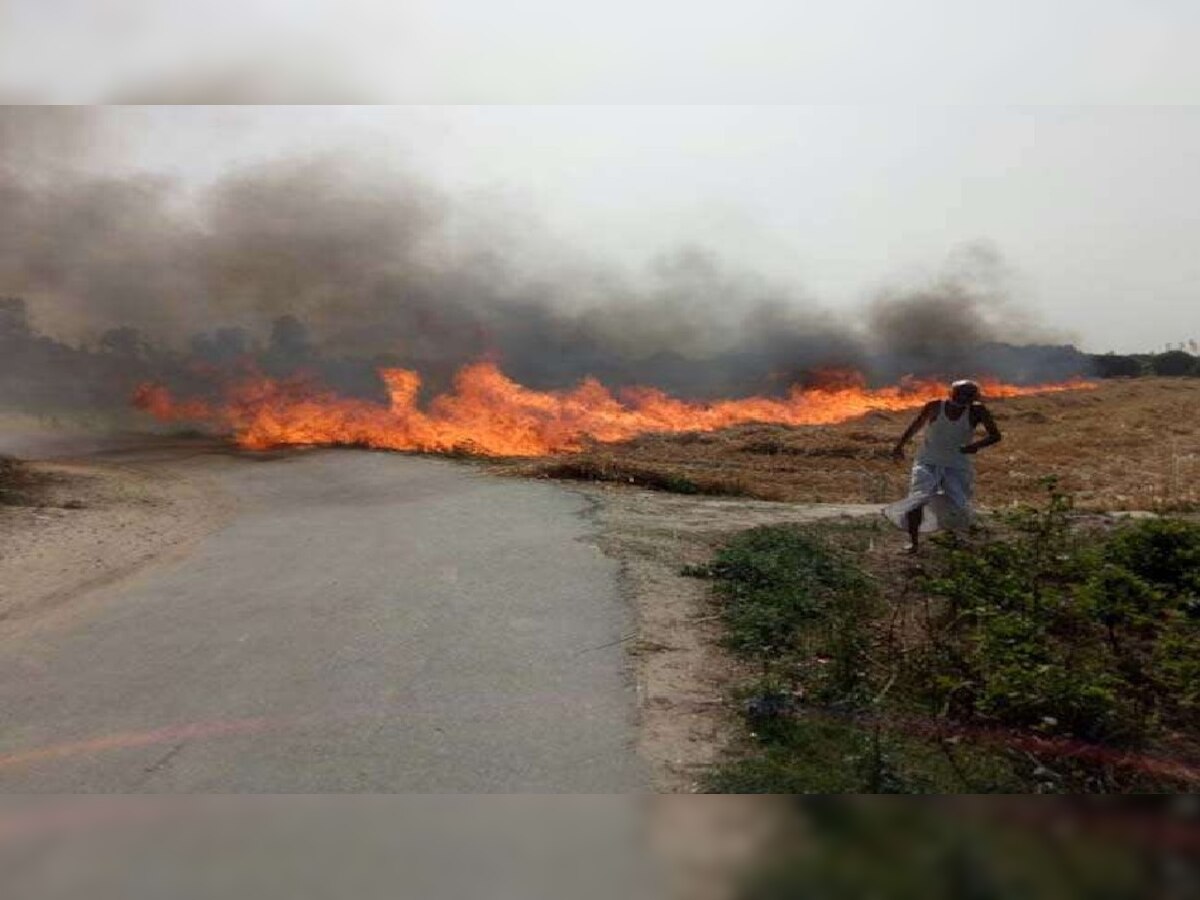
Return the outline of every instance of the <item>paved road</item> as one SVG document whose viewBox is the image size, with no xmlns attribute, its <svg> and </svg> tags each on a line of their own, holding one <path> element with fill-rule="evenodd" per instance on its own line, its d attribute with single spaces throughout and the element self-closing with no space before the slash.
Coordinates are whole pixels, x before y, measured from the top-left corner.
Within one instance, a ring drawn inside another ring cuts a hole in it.
<svg viewBox="0 0 1200 900">
<path fill-rule="evenodd" d="M 634 751 L 633 693 L 620 640 L 632 625 L 617 589 L 617 566 L 595 548 L 585 500 L 554 485 L 490 478 L 451 463 L 370 452 L 320 451 L 264 462 L 217 456 L 196 464 L 241 501 L 235 520 L 175 559 L 167 559 L 83 598 L 78 615 L 55 616 L 49 626 L 0 633 L 0 791 L 172 791 L 621 792 L 643 786 Z"/>
</svg>

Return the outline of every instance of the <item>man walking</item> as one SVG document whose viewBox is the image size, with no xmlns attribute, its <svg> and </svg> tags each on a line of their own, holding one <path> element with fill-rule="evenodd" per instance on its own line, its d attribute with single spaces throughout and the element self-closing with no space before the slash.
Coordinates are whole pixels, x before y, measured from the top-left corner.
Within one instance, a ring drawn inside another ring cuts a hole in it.
<svg viewBox="0 0 1200 900">
<path fill-rule="evenodd" d="M 970 523 L 974 481 L 974 471 L 971 457 L 979 450 L 999 442 L 1002 436 L 987 408 L 981 403 L 979 386 L 974 381 L 960 380 L 951 384 L 950 399 L 927 403 L 899 439 L 891 455 L 898 461 L 904 459 L 904 447 L 922 427 L 926 428 L 925 438 L 913 464 L 909 496 L 884 508 L 883 513 L 894 524 L 909 531 L 910 543 L 904 550 L 912 555 L 918 551 L 920 533 L 946 528 L 960 531 Z M 981 439 L 972 441 L 975 431 L 981 424 L 987 433 Z"/>
</svg>

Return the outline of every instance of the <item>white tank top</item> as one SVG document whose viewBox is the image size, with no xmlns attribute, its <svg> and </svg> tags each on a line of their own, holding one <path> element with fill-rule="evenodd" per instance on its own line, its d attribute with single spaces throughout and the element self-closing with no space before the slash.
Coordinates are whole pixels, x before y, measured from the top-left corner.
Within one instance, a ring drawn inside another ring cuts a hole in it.
<svg viewBox="0 0 1200 900">
<path fill-rule="evenodd" d="M 972 468 L 972 456 L 962 453 L 960 448 L 969 443 L 974 430 L 971 421 L 971 410 L 968 406 L 956 420 L 949 419 L 945 412 L 946 401 L 939 401 L 932 420 L 926 426 L 924 442 L 916 458 L 919 463 L 954 468 Z"/>
</svg>

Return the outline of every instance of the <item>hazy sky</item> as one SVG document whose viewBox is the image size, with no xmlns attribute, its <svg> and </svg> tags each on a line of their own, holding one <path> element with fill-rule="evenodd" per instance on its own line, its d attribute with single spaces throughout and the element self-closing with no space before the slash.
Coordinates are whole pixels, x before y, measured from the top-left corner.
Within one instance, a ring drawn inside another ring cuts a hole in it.
<svg viewBox="0 0 1200 900">
<path fill-rule="evenodd" d="M 638 265 L 657 254 L 693 242 L 712 248 L 735 263 L 798 284 L 827 305 L 849 310 L 888 284 L 909 284 L 933 273 L 956 247 L 981 240 L 995 246 L 1012 269 L 1014 299 L 1039 314 L 1046 324 L 1096 351 L 1146 349 L 1200 335 L 1200 108 L 596 107 L 489 107 L 427 107 L 121 108 L 101 114 L 121 135 L 109 169 L 165 171 L 201 183 L 234 166 L 283 155 L 343 150 L 364 161 L 423 173 L 455 195 L 479 197 L 518 231 L 536 232 L 583 254 Z"/>
<path fill-rule="evenodd" d="M 94 102 L 135 85 L 150 93 L 186 79 L 228 92 L 231 71 L 247 77 L 246 93 L 304 94 L 324 82 L 330 94 L 355 94 L 379 102 L 625 103 L 918 102 L 941 103 L 1191 103 L 1200 99 L 1195 47 L 1200 8 L 1193 0 L 608 0 L 602 4 L 548 0 L 0 0 L 0 90 L 19 90 L 63 102 Z"/>
<path fill-rule="evenodd" d="M 1200 4 L 1183 0 L 843 0 L 839 2 L 619 0 L 587 5 L 542 0 L 407 2 L 284 0 L 0 0 L 0 95 L 34 101 L 95 102 L 116 98 L 174 101 L 362 99 L 423 106 L 127 109 L 110 113 L 126 133 L 113 166 L 173 170 L 189 180 L 211 179 L 231 163 L 338 147 L 373 161 L 416 169 L 452 189 L 502 200 L 518 228 L 540 230 L 582 252 L 637 263 L 680 244 L 701 242 L 740 264 L 797 282 L 827 305 L 849 309 L 889 282 L 918 279 L 964 242 L 989 241 L 1012 266 L 1016 298 L 1091 350 L 1147 349 L 1200 335 L 1200 105 Z"/>
</svg>

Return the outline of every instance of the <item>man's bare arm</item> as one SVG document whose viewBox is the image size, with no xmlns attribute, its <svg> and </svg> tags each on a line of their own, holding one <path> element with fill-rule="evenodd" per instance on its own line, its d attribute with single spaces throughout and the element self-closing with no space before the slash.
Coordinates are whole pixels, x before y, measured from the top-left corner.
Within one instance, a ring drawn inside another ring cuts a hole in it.
<svg viewBox="0 0 1200 900">
<path fill-rule="evenodd" d="M 905 446 L 927 421 L 936 401 L 932 401 L 924 406 L 907 428 L 897 442 L 891 454 L 894 459 L 898 460 L 902 459 Z"/>
<path fill-rule="evenodd" d="M 972 455 L 982 449 L 1000 442 L 1002 435 L 989 410 L 981 404 L 978 408 L 978 423 L 984 426 L 986 433 L 984 437 L 963 447 L 961 452 Z"/>
</svg>

